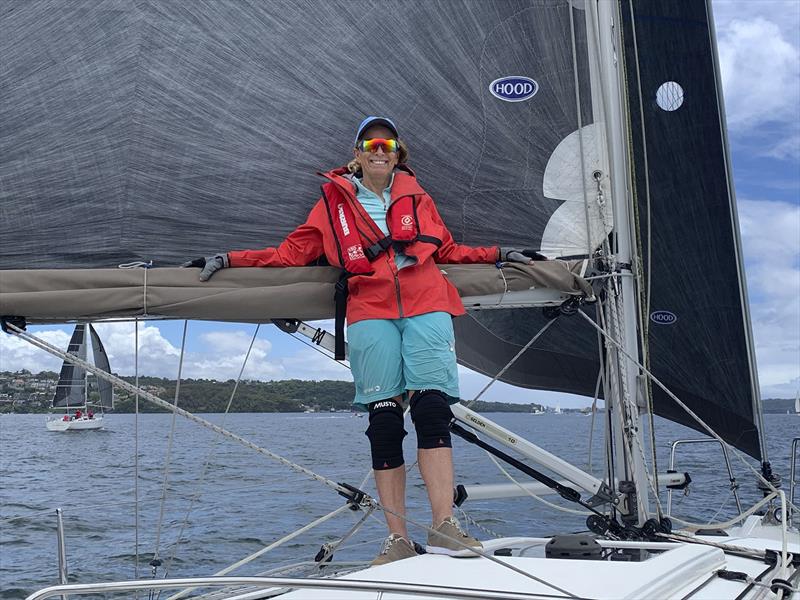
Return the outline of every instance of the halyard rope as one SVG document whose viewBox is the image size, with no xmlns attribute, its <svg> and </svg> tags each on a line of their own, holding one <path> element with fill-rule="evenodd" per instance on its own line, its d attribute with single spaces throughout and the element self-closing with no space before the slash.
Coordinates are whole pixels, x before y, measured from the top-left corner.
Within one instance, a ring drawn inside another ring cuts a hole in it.
<svg viewBox="0 0 800 600">
<path fill-rule="evenodd" d="M 584 511 L 563 507 L 548 501 L 535 494 L 529 490 L 521 483 L 517 480 L 501 465 L 497 459 L 488 452 L 486 452 L 488 457 L 505 476 L 522 490 L 525 494 L 546 505 L 554 509 L 567 513 L 580 515 L 584 516 L 594 514 L 588 511 Z"/>
</svg>

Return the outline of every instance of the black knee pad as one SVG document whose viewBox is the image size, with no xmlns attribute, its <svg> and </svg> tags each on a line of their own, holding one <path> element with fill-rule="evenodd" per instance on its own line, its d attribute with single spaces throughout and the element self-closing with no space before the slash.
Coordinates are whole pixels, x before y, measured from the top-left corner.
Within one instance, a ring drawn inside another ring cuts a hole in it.
<svg viewBox="0 0 800 600">
<path fill-rule="evenodd" d="M 453 417 L 446 395 L 438 390 L 421 390 L 415 393 L 410 403 L 410 412 L 417 434 L 418 448 L 424 449 L 452 447 L 449 424 Z"/>
<path fill-rule="evenodd" d="M 373 470 L 383 470 L 396 468 L 404 464 L 402 445 L 403 439 L 407 434 L 403 426 L 403 410 L 400 404 L 392 399 L 371 403 L 369 407 L 369 425 L 366 434 L 370 441 Z"/>
</svg>

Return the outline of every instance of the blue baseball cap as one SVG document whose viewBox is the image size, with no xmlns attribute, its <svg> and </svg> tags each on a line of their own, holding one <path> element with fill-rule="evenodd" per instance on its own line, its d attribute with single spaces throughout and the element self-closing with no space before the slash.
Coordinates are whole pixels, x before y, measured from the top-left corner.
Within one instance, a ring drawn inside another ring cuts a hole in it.
<svg viewBox="0 0 800 600">
<path fill-rule="evenodd" d="M 358 128 L 354 143 L 356 147 L 365 130 L 374 125 L 383 125 L 392 131 L 395 137 L 399 137 L 397 128 L 391 119 L 385 117 L 369 116 L 362 121 Z"/>
</svg>

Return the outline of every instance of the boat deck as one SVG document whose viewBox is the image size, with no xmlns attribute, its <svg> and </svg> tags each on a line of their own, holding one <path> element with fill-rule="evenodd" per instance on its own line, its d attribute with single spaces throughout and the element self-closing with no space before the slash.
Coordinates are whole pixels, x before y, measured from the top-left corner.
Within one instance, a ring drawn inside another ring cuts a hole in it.
<svg viewBox="0 0 800 600">
<path fill-rule="evenodd" d="M 341 580 L 373 582 L 378 585 L 387 583 L 414 584 L 425 586 L 442 586 L 442 595 L 421 596 L 427 598 L 457 598 L 459 590 L 485 593 L 486 597 L 507 593 L 507 597 L 572 597 L 605 600 L 656 598 L 687 598 L 708 600 L 740 596 L 747 586 L 747 582 L 726 580 L 715 574 L 721 570 L 742 572 L 756 579 L 768 567 L 764 562 L 724 553 L 722 549 L 698 544 L 634 542 L 602 542 L 603 547 L 625 550 L 630 554 L 642 554 L 642 560 L 582 560 L 546 558 L 543 549 L 550 538 L 506 538 L 486 542 L 485 549 L 489 555 L 503 548 L 521 556 L 493 556 L 494 560 L 481 557 L 457 558 L 428 554 L 344 575 Z M 376 591 L 327 590 L 296 590 L 279 597 L 286 600 L 363 600 L 376 598 Z M 707 540 L 763 549 L 763 540 L 739 538 L 714 537 Z M 421 597 L 418 593 L 384 592 L 382 600 L 408 600 Z M 791 553 L 800 553 L 800 539 L 788 548 Z"/>
</svg>

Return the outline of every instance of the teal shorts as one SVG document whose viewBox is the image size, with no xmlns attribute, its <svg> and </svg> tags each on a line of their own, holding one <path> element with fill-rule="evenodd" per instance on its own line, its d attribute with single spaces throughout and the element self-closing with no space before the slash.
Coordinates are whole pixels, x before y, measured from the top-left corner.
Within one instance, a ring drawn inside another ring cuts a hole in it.
<svg viewBox="0 0 800 600">
<path fill-rule="evenodd" d="M 403 394 L 407 390 L 436 389 L 452 397 L 454 402 L 459 398 L 458 376 L 452 316 L 445 312 L 433 312 L 416 316 L 397 319 L 370 319 L 357 322 L 347 328 L 349 358 L 356 389 L 354 403 L 364 405 Z"/>
</svg>

